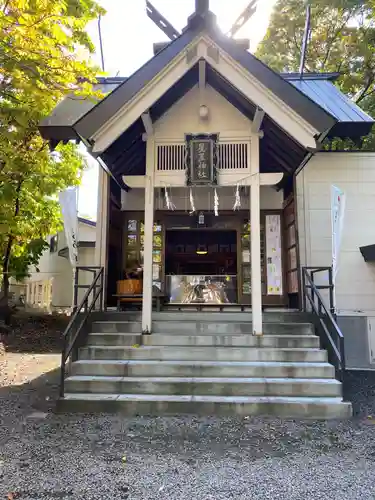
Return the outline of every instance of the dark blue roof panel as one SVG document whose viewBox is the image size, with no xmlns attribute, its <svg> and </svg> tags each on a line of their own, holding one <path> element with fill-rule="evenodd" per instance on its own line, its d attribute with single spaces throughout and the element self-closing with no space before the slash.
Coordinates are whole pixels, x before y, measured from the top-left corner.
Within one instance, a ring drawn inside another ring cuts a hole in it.
<svg viewBox="0 0 375 500">
<path fill-rule="evenodd" d="M 286 74 L 284 78 L 294 86 L 340 122 L 374 122 L 374 120 L 344 94 L 329 80 L 319 78 L 315 79 L 311 78 L 294 79 L 294 78 L 289 79 Z"/>
</svg>

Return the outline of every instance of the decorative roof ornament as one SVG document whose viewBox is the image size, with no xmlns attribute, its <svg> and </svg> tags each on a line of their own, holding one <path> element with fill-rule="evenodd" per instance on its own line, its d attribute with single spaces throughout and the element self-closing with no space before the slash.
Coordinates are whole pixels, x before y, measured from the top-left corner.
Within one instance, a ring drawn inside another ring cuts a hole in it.
<svg viewBox="0 0 375 500">
<path fill-rule="evenodd" d="M 181 35 L 166 18 L 155 8 L 149 0 L 146 0 L 146 9 L 147 15 L 172 42 Z M 209 0 L 195 0 L 195 10 L 188 19 L 188 25 L 190 26 L 203 20 L 209 22 L 215 19 L 215 17 L 209 9 Z M 226 35 L 232 39 L 235 35 L 253 15 L 256 11 L 258 0 L 251 0 L 247 6 L 238 17 Z M 167 44 L 157 43 L 154 46 L 154 52 L 162 50 Z"/>
</svg>

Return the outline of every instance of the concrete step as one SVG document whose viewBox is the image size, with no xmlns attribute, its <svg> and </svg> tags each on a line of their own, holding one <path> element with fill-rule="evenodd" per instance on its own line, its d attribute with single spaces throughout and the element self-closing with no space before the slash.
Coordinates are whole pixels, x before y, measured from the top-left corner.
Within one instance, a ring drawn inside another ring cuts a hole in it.
<svg viewBox="0 0 375 500">
<path fill-rule="evenodd" d="M 341 384 L 334 379 L 301 379 L 279 378 L 217 378 L 197 377 L 193 378 L 185 377 L 119 377 L 97 376 L 69 376 L 65 382 L 65 390 L 70 393 L 102 393 L 107 394 L 111 393 L 140 394 L 160 394 L 177 395 L 181 394 L 196 395 L 241 396 L 287 396 L 300 397 L 304 396 L 311 397 L 341 397 Z"/>
<path fill-rule="evenodd" d="M 164 311 L 159 312 L 153 311 L 152 316 L 152 321 L 192 321 L 235 322 L 252 322 L 252 315 L 251 311 L 247 311 L 243 312 L 230 310 L 231 311 L 198 311 L 194 310 L 184 311 Z M 286 322 L 311 322 L 311 313 L 292 311 L 286 309 L 280 310 L 273 308 L 263 311 L 263 319 L 264 323 L 271 322 L 281 323 Z M 94 321 L 141 321 L 141 311 L 111 311 L 101 312 L 93 311 L 89 317 Z"/>
<path fill-rule="evenodd" d="M 136 360 L 82 360 L 72 363 L 71 375 L 80 375 L 148 377 L 246 377 L 321 378 L 334 378 L 335 374 L 334 367 L 328 363 L 280 362 L 239 362 L 217 361 L 184 361 Z"/>
<path fill-rule="evenodd" d="M 256 347 L 250 348 L 225 346 L 227 347 L 216 347 L 194 346 L 190 347 L 172 346 L 142 346 L 138 347 L 118 346 L 92 346 L 79 349 L 79 359 L 93 359 L 122 360 L 137 359 L 172 360 L 191 360 L 198 361 L 202 360 L 211 361 L 270 361 L 293 362 L 323 362 L 327 361 L 327 355 L 326 351 L 318 349 L 298 348 L 260 348 Z"/>
<path fill-rule="evenodd" d="M 88 337 L 87 342 L 87 346 L 103 345 L 122 346 L 131 346 L 137 344 L 153 346 L 220 346 L 265 347 L 304 347 L 308 348 L 312 347 L 319 348 L 319 337 L 312 335 L 271 335 L 255 336 L 251 334 L 238 334 L 228 335 L 224 334 L 212 335 L 194 335 L 162 334 L 142 335 L 123 333 L 91 333 Z"/>
<path fill-rule="evenodd" d="M 182 395 L 178 396 L 134 394 L 112 394 L 66 393 L 64 398 L 58 401 L 58 412 L 99 412 L 112 413 L 116 412 L 130 416 L 141 415 L 168 415 L 185 414 L 208 415 L 235 415 L 241 417 L 255 415 L 262 415 L 291 418 L 327 419 L 350 418 L 352 414 L 352 408 L 350 403 L 342 402 L 341 398 L 276 397 L 267 397 L 255 396 L 251 397 L 229 396 L 200 396 Z"/>
<path fill-rule="evenodd" d="M 104 346 L 104 345 L 113 346 L 127 346 L 140 345 L 144 343 L 143 338 L 146 337 L 139 333 L 122 333 L 118 332 L 114 333 L 106 333 L 102 332 L 98 333 L 93 332 L 88 335 L 86 343 L 87 346 L 95 346 L 99 345 Z"/>
<path fill-rule="evenodd" d="M 152 328 L 153 333 L 169 334 L 168 333 L 189 335 L 200 335 L 207 334 L 211 335 L 218 334 L 252 334 L 252 326 L 251 322 L 234 321 L 230 322 L 216 321 L 209 319 L 205 321 L 191 320 L 176 320 L 165 321 L 159 320 L 153 321 Z M 279 335 L 314 335 L 314 326 L 310 323 L 270 323 L 263 323 L 263 334 L 268 335 L 274 334 Z M 92 323 L 92 332 L 101 333 L 136 333 L 140 334 L 142 331 L 141 323 L 138 321 L 96 321 Z"/>
</svg>

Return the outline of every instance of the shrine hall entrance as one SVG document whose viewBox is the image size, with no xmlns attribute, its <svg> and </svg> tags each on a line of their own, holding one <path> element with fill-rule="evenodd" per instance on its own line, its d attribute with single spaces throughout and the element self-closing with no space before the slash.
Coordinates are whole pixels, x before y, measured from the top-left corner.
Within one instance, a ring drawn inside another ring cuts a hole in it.
<svg viewBox="0 0 375 500">
<path fill-rule="evenodd" d="M 172 304 L 238 304 L 237 263 L 237 230 L 218 230 L 201 228 L 185 230 L 181 229 L 166 231 L 165 258 L 165 276 L 166 288 Z"/>
<path fill-rule="evenodd" d="M 165 294 L 167 303 L 171 304 L 198 302 L 213 304 L 221 303 L 251 305 L 251 231 L 248 210 L 221 212 L 216 216 L 208 212 L 201 211 L 193 215 L 177 211 L 156 211 L 154 217 L 153 260 L 152 274 L 153 286 Z M 298 280 L 290 281 L 296 273 L 294 256 L 296 252 L 295 240 L 291 240 L 291 223 L 288 218 L 285 228 L 286 238 L 282 232 L 282 211 L 262 211 L 260 228 L 261 246 L 261 274 L 262 302 L 264 306 L 288 306 L 287 284 L 294 283 L 298 292 Z M 123 229 L 122 262 L 123 274 L 136 263 L 143 267 L 144 245 L 144 214 L 140 212 L 124 212 Z M 119 273 L 113 274 L 115 290 Z M 122 238 L 116 237 L 111 240 L 119 243 Z M 285 259 L 282 241 L 286 241 L 285 254 Z M 284 271 L 288 278 L 284 286 Z"/>
</svg>

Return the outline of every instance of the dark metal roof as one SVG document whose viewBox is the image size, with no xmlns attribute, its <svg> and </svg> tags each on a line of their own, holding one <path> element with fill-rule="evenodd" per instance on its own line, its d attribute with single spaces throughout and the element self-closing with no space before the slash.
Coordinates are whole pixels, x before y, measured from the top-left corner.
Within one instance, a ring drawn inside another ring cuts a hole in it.
<svg viewBox="0 0 375 500">
<path fill-rule="evenodd" d="M 332 116 L 336 118 L 337 122 L 335 125 L 333 133 L 338 136 L 345 135 L 345 130 L 349 130 L 348 125 L 356 123 L 360 126 L 357 130 L 358 135 L 365 135 L 369 133 L 373 125 L 374 120 L 344 94 L 330 81 L 326 79 L 316 78 L 308 78 L 306 79 L 290 79 L 291 83 L 298 89 L 325 110 Z"/>
<path fill-rule="evenodd" d="M 80 217 L 78 217 L 78 221 L 83 223 L 94 227 L 96 226 L 96 222 L 86 218 Z"/>
<path fill-rule="evenodd" d="M 227 53 L 273 93 L 321 133 L 332 127 L 336 120 L 324 110 L 318 106 L 309 98 L 298 90 L 279 74 L 274 71 L 252 54 L 239 48 L 234 41 L 224 35 L 217 30 L 213 30 L 209 35 L 217 45 Z"/>
<path fill-rule="evenodd" d="M 136 72 L 78 120 L 74 128 L 80 137 L 90 138 L 123 106 L 131 99 L 166 66 L 193 41 L 196 36 L 205 29 L 204 20 L 203 24 L 193 29 L 189 27 L 177 38 L 167 45 Z M 272 70 L 254 56 L 240 47 L 232 40 L 221 33 L 213 27 L 207 29 L 208 34 L 217 45 L 225 51 L 256 78 L 321 133 L 325 132 L 335 124 L 336 120 L 324 109 L 319 106 L 312 100 L 297 89 L 281 76 Z"/>
<path fill-rule="evenodd" d="M 82 137 L 89 138 L 107 122 L 114 114 L 140 91 L 151 80 L 156 76 L 180 53 L 193 41 L 198 32 L 193 30 L 187 30 L 147 62 L 124 82 L 117 87 L 112 93 L 108 95 L 101 101 L 76 123 L 75 128 Z"/>
<path fill-rule="evenodd" d="M 369 133 L 373 120 L 334 86 L 331 81 L 338 77 L 338 73 L 304 73 L 302 78 L 298 73 L 282 74 L 276 73 L 250 53 L 240 48 L 235 42 L 214 29 L 210 29 L 209 34 L 216 44 L 224 50 L 262 83 L 311 124 L 321 133 L 325 133 L 332 128 L 330 135 L 345 137 L 359 137 Z M 86 99 L 68 98 L 58 105 L 50 116 L 42 122 L 40 129 L 43 137 L 56 141 L 83 138 L 87 140 L 112 116 L 167 65 L 170 61 L 188 45 L 203 27 L 193 30 L 189 28 L 144 65 L 129 78 L 117 77 L 99 79 L 97 87 L 107 96 L 98 103 L 93 100 Z"/>
<path fill-rule="evenodd" d="M 367 134 L 372 126 L 373 120 L 350 101 L 331 83 L 337 74 L 327 74 L 321 75 L 304 73 L 303 78 L 296 74 L 277 74 L 254 56 L 241 48 L 234 42 L 209 23 L 195 15 L 181 35 L 170 43 L 129 78 L 125 79 L 118 77 L 98 80 L 103 92 L 110 92 L 98 103 L 87 100 L 66 99 L 54 110 L 53 114 L 42 123 L 40 129 L 43 136 L 54 141 L 82 138 L 88 144 L 92 136 L 127 102 L 131 99 L 168 64 L 190 44 L 199 33 L 205 29 L 214 42 L 271 91 L 315 128 L 324 136 L 329 132 L 338 136 L 355 137 Z M 262 172 L 283 171 L 287 174 L 292 174 L 306 157 L 307 151 L 281 129 L 269 116 L 265 116 L 263 122 L 264 138 L 260 143 L 261 168 Z M 105 162 L 118 182 L 122 175 L 140 175 L 145 173 L 146 146 L 142 139 L 144 127 L 140 116 L 108 149 L 100 154 L 100 158 Z M 242 113 L 252 120 L 257 105 L 230 84 L 226 79 L 207 64 L 207 82 Z M 191 69 L 156 102 L 151 106 L 150 113 L 153 121 L 157 120 L 198 82 L 198 65 Z"/>
<path fill-rule="evenodd" d="M 370 245 L 359 247 L 359 249 L 366 263 L 367 262 L 375 262 L 375 244 L 372 244 Z"/>
<path fill-rule="evenodd" d="M 306 72 L 301 75 L 300 73 L 280 73 L 281 76 L 285 79 L 289 81 L 294 80 L 311 80 L 309 79 L 316 80 L 328 80 L 333 81 L 337 80 L 340 76 L 341 74 L 338 72 L 321 73 L 311 72 Z"/>
</svg>

